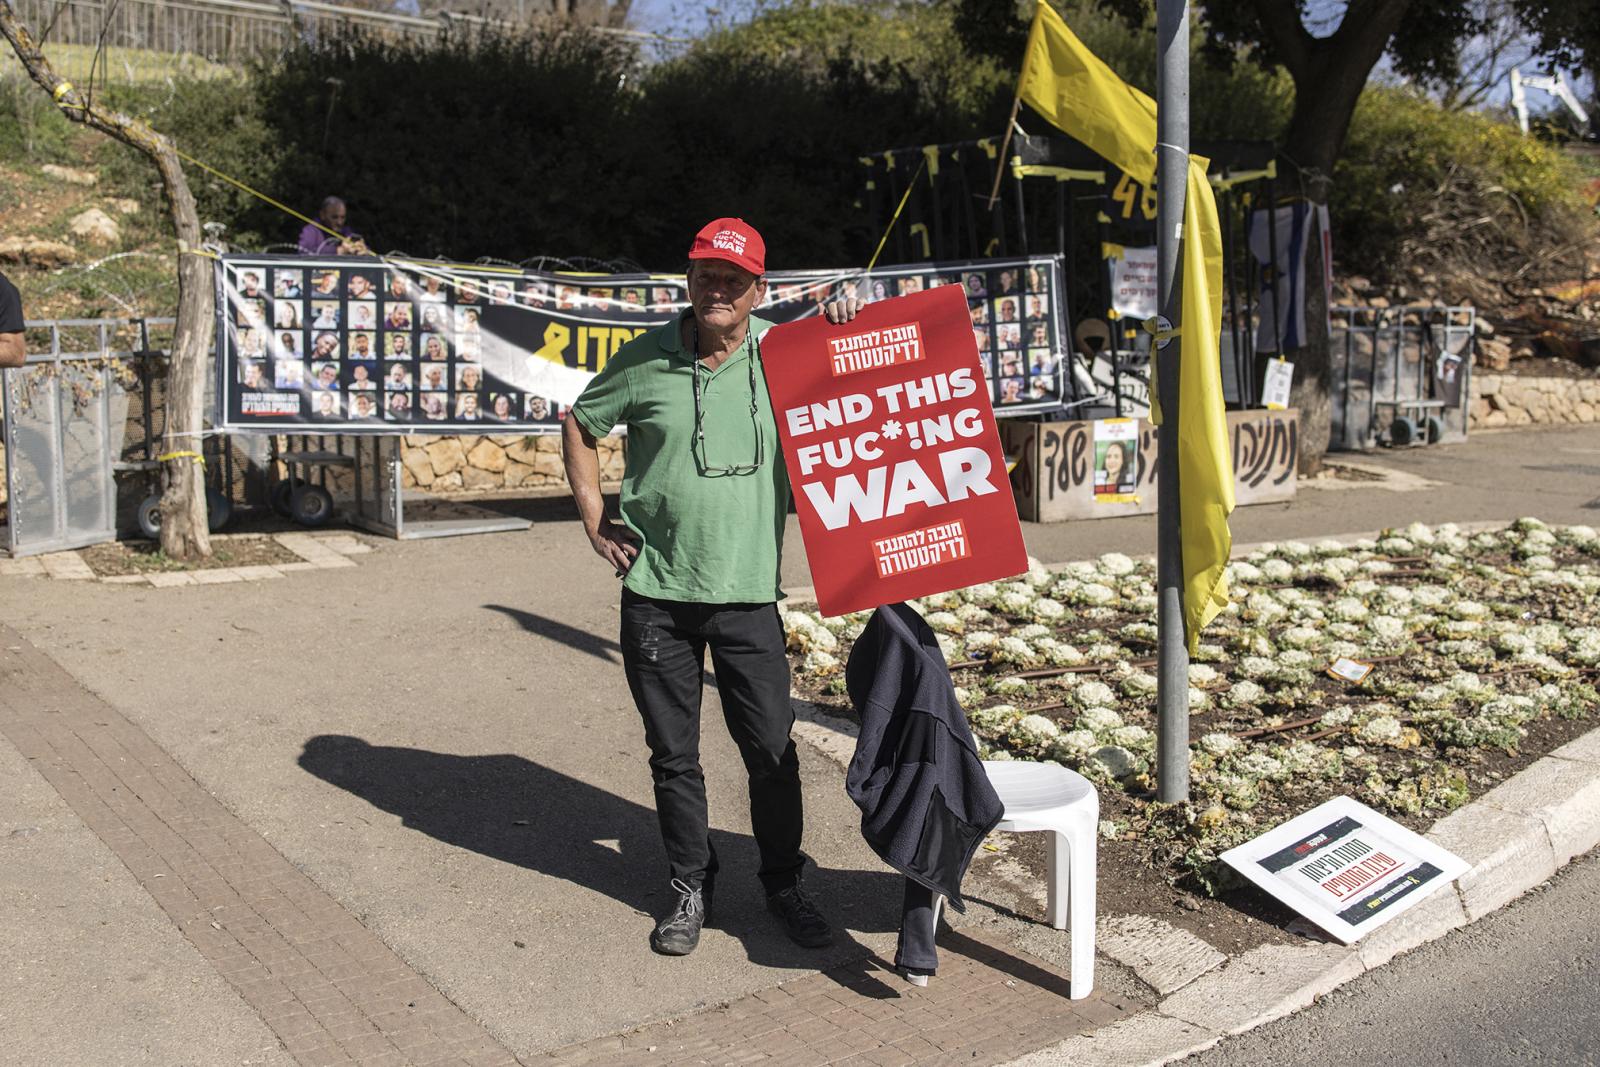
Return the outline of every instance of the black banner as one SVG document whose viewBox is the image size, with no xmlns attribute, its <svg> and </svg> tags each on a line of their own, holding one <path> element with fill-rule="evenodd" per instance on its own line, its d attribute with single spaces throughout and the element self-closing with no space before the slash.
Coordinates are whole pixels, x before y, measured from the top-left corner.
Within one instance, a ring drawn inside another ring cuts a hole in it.
<svg viewBox="0 0 1600 1067">
<path fill-rule="evenodd" d="M 617 349 L 639 334 L 676 316 L 686 305 L 682 276 L 550 274 L 513 268 L 374 258 L 226 255 L 217 269 L 218 425 L 231 431 L 360 433 L 555 432 L 584 385 Z M 824 302 L 849 295 L 871 302 L 946 284 L 964 287 L 996 414 L 1007 415 L 1053 410 L 1061 405 L 1065 344 L 1058 257 L 901 265 L 867 275 L 834 271 L 771 272 L 767 300 L 755 313 L 778 323 L 818 314 Z"/>
<path fill-rule="evenodd" d="M 1422 862 L 1413 870 L 1353 903 L 1337 914 L 1340 919 L 1354 926 L 1367 922 L 1402 899 L 1421 889 L 1442 874 L 1439 868 L 1428 862 Z"/>
</svg>

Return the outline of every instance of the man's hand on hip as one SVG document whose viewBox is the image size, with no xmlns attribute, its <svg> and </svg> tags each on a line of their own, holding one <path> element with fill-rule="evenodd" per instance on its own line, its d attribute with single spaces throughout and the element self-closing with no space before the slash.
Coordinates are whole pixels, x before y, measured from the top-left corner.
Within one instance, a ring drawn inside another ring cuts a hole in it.
<svg viewBox="0 0 1600 1067">
<path fill-rule="evenodd" d="M 825 316 L 830 323 L 837 324 L 851 322 L 865 305 L 861 300 L 852 297 L 830 301 L 825 304 L 823 310 Z"/>
<path fill-rule="evenodd" d="M 589 534 L 589 538 L 596 553 L 613 566 L 619 577 L 625 575 L 638 555 L 637 536 L 629 528 L 603 518 L 595 531 Z"/>
</svg>

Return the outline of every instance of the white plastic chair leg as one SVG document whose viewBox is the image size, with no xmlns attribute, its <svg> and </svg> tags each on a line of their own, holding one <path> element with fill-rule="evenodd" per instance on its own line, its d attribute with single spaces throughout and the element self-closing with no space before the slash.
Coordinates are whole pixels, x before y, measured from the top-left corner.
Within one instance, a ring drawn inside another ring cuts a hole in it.
<svg viewBox="0 0 1600 1067">
<path fill-rule="evenodd" d="M 1052 928 L 1069 930 L 1070 946 L 1070 1000 L 1087 998 L 1093 988 L 1095 909 L 1096 843 L 1093 833 L 1052 831 L 1048 837 L 1048 854 L 1049 874 L 1047 890 L 1048 919 Z"/>
<path fill-rule="evenodd" d="M 1078 836 L 1077 847 L 1072 849 L 1069 861 L 1071 871 L 1069 883 L 1070 961 L 1070 1000 L 1084 999 L 1092 992 L 1094 983 L 1096 895 L 1096 834 L 1092 831 Z"/>
<path fill-rule="evenodd" d="M 1071 850 L 1067 834 L 1051 830 L 1047 835 L 1047 920 L 1054 929 L 1062 930 L 1067 928 L 1068 903 L 1072 888 L 1070 857 Z"/>
</svg>

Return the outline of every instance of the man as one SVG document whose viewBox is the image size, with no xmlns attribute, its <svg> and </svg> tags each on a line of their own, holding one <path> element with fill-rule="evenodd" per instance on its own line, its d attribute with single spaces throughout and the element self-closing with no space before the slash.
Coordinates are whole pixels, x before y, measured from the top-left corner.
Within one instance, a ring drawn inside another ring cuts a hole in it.
<svg viewBox="0 0 1600 1067">
<path fill-rule="evenodd" d="M 0 367 L 21 367 L 25 361 L 25 321 L 20 293 L 4 274 L 0 272 Z"/>
<path fill-rule="evenodd" d="M 366 243 L 346 224 L 347 206 L 341 198 L 329 195 L 323 202 L 318 215 L 321 226 L 311 223 L 306 224 L 301 230 L 298 241 L 299 251 L 305 255 L 369 255 Z"/>
<path fill-rule="evenodd" d="M 708 224 L 692 242 L 687 282 L 690 306 L 663 327 L 647 331 L 618 350 L 577 400 L 563 428 L 566 474 L 592 547 L 622 577 L 621 636 L 625 673 L 643 723 L 675 904 L 652 931 L 651 946 L 662 955 L 685 955 L 696 947 L 712 896 L 718 860 L 711 846 L 699 738 L 704 653 L 710 649 L 725 718 L 748 772 L 751 819 L 761 858 L 760 877 L 769 907 L 795 942 L 812 948 L 830 944 L 833 931 L 803 888 L 802 805 L 784 634 L 777 610 L 780 553 L 790 490 L 760 362 L 759 336 L 770 324 L 750 314 L 765 298 L 764 240 L 748 223 L 727 217 Z M 604 515 L 596 441 L 619 423 L 628 425 L 630 443 L 622 487 L 620 524 Z M 826 308 L 830 322 L 853 319 L 860 302 L 840 300 Z"/>
</svg>

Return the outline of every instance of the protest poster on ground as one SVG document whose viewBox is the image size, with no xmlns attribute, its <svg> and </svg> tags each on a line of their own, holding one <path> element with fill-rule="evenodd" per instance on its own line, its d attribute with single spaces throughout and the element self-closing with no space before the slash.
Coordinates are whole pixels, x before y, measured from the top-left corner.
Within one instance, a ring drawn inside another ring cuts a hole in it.
<svg viewBox="0 0 1600 1067">
<path fill-rule="evenodd" d="M 216 270 L 219 428 L 263 432 L 370 433 L 557 433 L 568 407 L 614 352 L 635 336 L 678 315 L 686 308 L 682 276 L 566 274 L 393 258 L 273 256 L 223 255 Z M 873 272 L 812 270 L 768 273 L 769 294 L 757 314 L 779 323 L 817 316 L 827 300 L 853 296 L 870 302 L 944 286 L 964 291 L 973 341 L 983 354 L 982 388 L 1003 414 L 1023 414 L 1060 408 L 1068 335 L 1059 303 L 1061 266 L 1054 256 L 1025 259 L 901 265 Z"/>
<path fill-rule="evenodd" d="M 1468 870 L 1466 862 L 1350 797 L 1338 797 L 1282 824 L 1247 843 L 1223 853 L 1222 859 L 1259 887 L 1346 945 L 1414 906 L 1438 888 L 1445 887 Z"/>
<path fill-rule="evenodd" d="M 852 322 L 835 326 L 820 318 L 772 328 L 761 341 L 762 358 L 821 612 L 836 615 L 1015 575 L 1027 569 L 1027 559 L 990 398 L 985 391 L 966 300 L 956 287 L 944 287 L 869 306 Z"/>
</svg>

